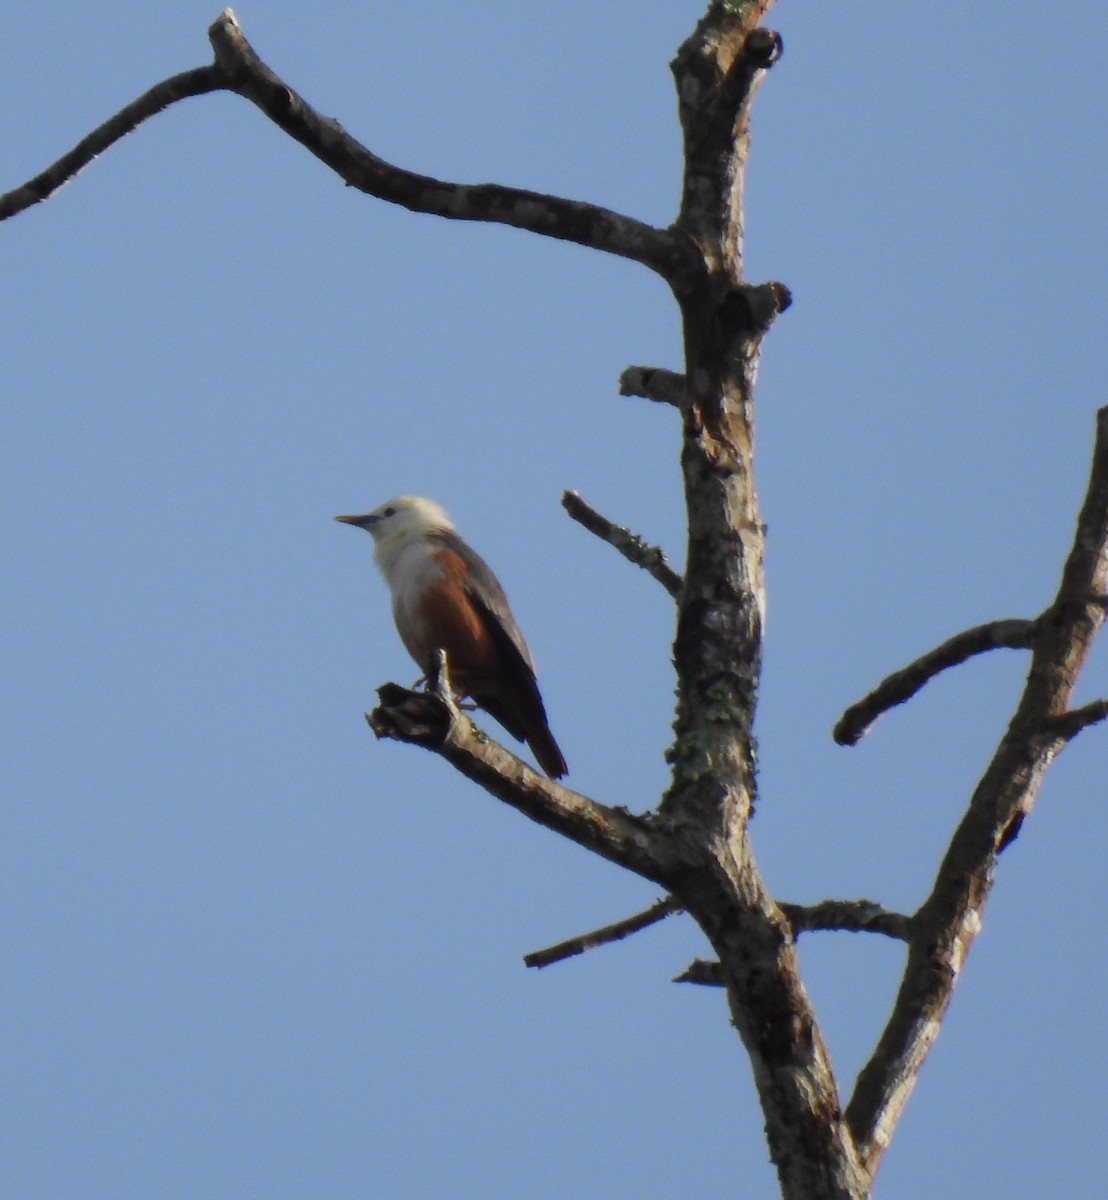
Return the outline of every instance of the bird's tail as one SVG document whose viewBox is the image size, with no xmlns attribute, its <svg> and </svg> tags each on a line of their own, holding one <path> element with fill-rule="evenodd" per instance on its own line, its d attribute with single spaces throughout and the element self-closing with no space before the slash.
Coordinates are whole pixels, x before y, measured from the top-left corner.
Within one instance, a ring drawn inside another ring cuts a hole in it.
<svg viewBox="0 0 1108 1200">
<path fill-rule="evenodd" d="M 526 740 L 542 770 L 552 779 L 559 779 L 567 774 L 568 768 L 560 749 L 546 723 L 536 723 L 526 731 Z"/>
<path fill-rule="evenodd" d="M 542 770 L 552 779 L 558 779 L 567 774 L 568 766 L 550 730 L 541 698 L 532 678 L 526 691 L 515 691 L 506 699 L 500 694 L 474 688 L 466 693 L 482 708 L 488 712 L 515 738 L 528 744 Z"/>
</svg>

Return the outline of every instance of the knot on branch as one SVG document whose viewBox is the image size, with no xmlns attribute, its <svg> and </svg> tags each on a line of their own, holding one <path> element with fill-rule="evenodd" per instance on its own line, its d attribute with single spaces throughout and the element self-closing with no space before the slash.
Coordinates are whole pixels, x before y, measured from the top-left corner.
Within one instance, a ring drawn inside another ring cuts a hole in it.
<svg viewBox="0 0 1108 1200">
<path fill-rule="evenodd" d="M 303 106 L 295 92 L 272 72 L 260 59 L 248 41 L 232 9 L 224 10 L 208 30 L 209 40 L 213 49 L 216 67 L 229 87 L 246 95 L 253 91 L 253 97 L 278 125 L 287 129 L 287 123 L 296 110 L 303 116 Z"/>
<path fill-rule="evenodd" d="M 792 295 L 788 287 L 776 280 L 757 285 L 744 285 L 729 289 L 719 306 L 718 314 L 721 332 L 726 338 L 747 341 L 757 341 L 761 339 L 777 317 L 792 304 Z"/>
<path fill-rule="evenodd" d="M 747 37 L 744 44 L 743 51 L 750 63 L 757 69 L 770 69 L 783 55 L 783 40 L 781 34 L 775 31 L 759 27 L 753 30 Z"/>
<path fill-rule="evenodd" d="M 209 27 L 208 36 L 214 52 L 215 64 L 229 84 L 233 85 L 248 73 L 250 65 L 256 58 L 232 9 L 226 7 Z"/>
</svg>

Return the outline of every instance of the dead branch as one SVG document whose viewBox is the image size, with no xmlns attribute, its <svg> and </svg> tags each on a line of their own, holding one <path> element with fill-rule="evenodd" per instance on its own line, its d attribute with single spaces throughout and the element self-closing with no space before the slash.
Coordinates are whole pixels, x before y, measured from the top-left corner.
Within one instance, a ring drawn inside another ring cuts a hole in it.
<svg viewBox="0 0 1108 1200">
<path fill-rule="evenodd" d="M 840 931 L 880 933 L 898 940 L 909 941 L 912 918 L 885 909 L 880 905 L 869 900 L 849 901 L 828 900 L 809 906 L 780 902 L 779 906 L 792 926 L 794 934 L 807 931 Z M 687 982 L 705 986 L 722 987 L 727 982 L 721 962 L 696 958 L 680 975 L 674 977 L 673 982 Z"/>
<path fill-rule="evenodd" d="M 675 913 L 683 911 L 681 904 L 670 895 L 660 899 L 643 911 L 585 934 L 579 935 L 543 949 L 524 955 L 524 962 L 527 967 L 541 968 L 580 954 L 587 950 L 617 941 L 654 924 Z"/>
<path fill-rule="evenodd" d="M 771 0 L 748 0 L 742 4 L 714 3 L 672 60 L 683 136 L 684 176 L 677 226 L 704 252 L 706 276 L 675 292 L 682 316 L 686 394 L 682 408 L 681 468 L 688 521 L 687 554 L 672 655 L 677 679 L 671 783 L 659 806 L 658 824 L 680 831 L 681 843 L 704 847 L 710 856 L 703 869 L 671 889 L 697 921 L 718 957 L 730 1015 L 750 1058 L 765 1121 L 767 1144 L 785 1197 L 863 1198 L 870 1191 L 843 1117 L 829 1055 L 801 978 L 796 948 L 787 919 L 769 895 L 750 848 L 747 825 L 758 794 L 753 724 L 763 650 L 765 528 L 754 485 L 754 389 L 762 338 L 788 293 L 772 284 L 750 289 L 743 274 L 743 188 L 753 96 L 778 43 L 754 31 Z"/>
<path fill-rule="evenodd" d="M 229 89 L 251 101 L 277 125 L 338 174 L 348 184 L 368 194 L 415 211 L 460 220 L 493 222 L 572 242 L 643 263 L 673 283 L 699 270 L 699 257 L 689 241 L 672 230 L 662 230 L 592 204 L 494 184 L 471 185 L 448 182 L 404 170 L 381 159 L 348 134 L 336 121 L 322 116 L 262 62 L 247 41 L 233 11 L 227 8 L 208 30 L 217 65 Z"/>
<path fill-rule="evenodd" d="M 436 691 L 413 691 L 388 682 L 377 689 L 381 704 L 365 717 L 376 736 L 419 745 L 439 754 L 466 777 L 533 820 L 608 859 L 667 888 L 669 879 L 680 877 L 690 866 L 667 835 L 652 829 L 648 822 L 622 809 L 601 804 L 546 778 L 483 732 L 459 710 L 453 699 Z"/>
<path fill-rule="evenodd" d="M 629 366 L 619 376 L 619 394 L 640 397 L 679 408 L 684 404 L 687 392 L 685 375 L 663 368 L 636 366 Z"/>
<path fill-rule="evenodd" d="M 1108 716 L 1108 699 L 1099 699 L 1078 708 L 1069 710 L 1049 720 L 1048 727 L 1050 731 L 1069 741 L 1091 725 L 1101 722 Z"/>
<path fill-rule="evenodd" d="M 682 973 L 674 977 L 672 982 L 683 982 L 712 987 L 726 987 L 726 981 L 722 966 L 718 961 L 699 959 L 694 959 Z"/>
<path fill-rule="evenodd" d="M 911 918 L 886 909 L 876 902 L 863 899 L 857 901 L 827 900 L 808 906 L 779 902 L 780 907 L 790 922 L 796 934 L 809 931 L 839 931 L 879 933 L 898 940 L 908 941 L 911 928 Z"/>
<path fill-rule="evenodd" d="M 1055 600 L 1037 621 L 1029 675 L 1014 715 L 975 791 L 938 870 L 931 894 L 913 917 L 906 969 L 893 1011 L 873 1055 L 860 1073 L 846 1112 L 862 1164 L 872 1177 L 938 1030 L 971 943 L 981 927 L 982 913 L 994 881 L 998 858 L 1032 808 L 1045 771 L 1066 742 L 1067 707 L 1077 676 L 1103 623 L 1108 592 L 1108 407 L 1098 410 L 1090 479 Z M 1090 719 L 1100 719 L 1099 704 L 1077 711 Z"/>
<path fill-rule="evenodd" d="M 982 624 L 960 632 L 903 668 L 889 675 L 866 696 L 845 710 L 833 730 L 834 740 L 841 745 L 855 745 L 864 737 L 878 717 L 890 709 L 908 700 L 941 671 L 965 662 L 971 657 L 998 648 L 1028 649 L 1032 645 L 1037 625 L 1036 621 L 1021 619 L 1003 619 Z"/>
<path fill-rule="evenodd" d="M 617 525 L 590 505 L 575 491 L 564 491 L 562 497 L 562 506 L 571 517 L 602 540 L 613 546 L 629 561 L 642 568 L 659 582 L 675 598 L 679 597 L 682 585 L 682 578 L 669 564 L 662 550 L 645 542 L 640 536 L 632 532 L 627 527 Z"/>
<path fill-rule="evenodd" d="M 189 96 L 227 89 L 251 101 L 269 118 L 356 189 L 411 210 L 461 220 L 494 222 L 565 240 L 643 263 L 676 286 L 702 269 L 699 253 L 686 236 L 672 229 L 663 230 L 592 204 L 495 184 L 470 185 L 447 182 L 410 172 L 384 161 L 348 134 L 336 121 L 322 116 L 262 62 L 246 39 L 232 9 L 225 9 L 208 30 L 215 62 L 162 81 L 98 127 L 58 161 L 30 181 L 0 197 L 0 220 L 47 198 L 108 147 L 165 107 Z"/>
<path fill-rule="evenodd" d="M 841 931 L 878 933 L 907 942 L 912 918 L 888 910 L 876 902 L 862 899 L 855 901 L 828 900 L 808 906 L 779 901 L 779 907 L 788 919 L 795 934 L 810 931 Z M 683 906 L 674 896 L 666 896 L 638 914 L 523 956 L 527 967 L 544 967 L 633 934 L 671 915 L 685 911 Z M 687 971 L 674 981 L 704 983 L 703 979 L 689 979 Z M 697 972 L 703 974 L 706 960 L 698 960 Z M 717 976 L 720 969 L 717 962 L 714 967 Z"/>
<path fill-rule="evenodd" d="M 10 217 L 48 198 L 114 143 L 132 131 L 145 120 L 181 99 L 220 90 L 226 85 L 214 66 L 209 65 L 175 75 L 155 85 L 91 132 L 72 149 L 34 178 L 0 197 L 0 220 Z"/>
</svg>

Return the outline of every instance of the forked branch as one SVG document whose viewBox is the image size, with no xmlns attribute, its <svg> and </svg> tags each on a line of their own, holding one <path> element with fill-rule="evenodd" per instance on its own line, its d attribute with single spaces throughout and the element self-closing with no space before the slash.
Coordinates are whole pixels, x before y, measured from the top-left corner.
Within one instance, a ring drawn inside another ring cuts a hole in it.
<svg viewBox="0 0 1108 1200">
<path fill-rule="evenodd" d="M 1101 701 L 1072 711 L 1067 708 L 1079 672 L 1104 621 L 1108 590 L 1108 407 L 1098 411 L 1090 477 L 1072 545 L 1054 601 L 1036 623 L 1030 671 L 1018 706 L 972 797 L 939 868 L 932 892 L 913 918 L 906 969 L 890 1019 L 873 1054 L 859 1075 L 846 1115 L 861 1161 L 871 1176 L 879 1162 L 947 1008 L 967 952 L 981 925 L 981 916 L 994 881 L 998 858 L 1033 806 L 1042 777 L 1052 760 L 1078 729 L 1108 714 L 1108 706 Z"/>
<path fill-rule="evenodd" d="M 573 242 L 641 262 L 671 280 L 696 267 L 697 256 L 691 244 L 671 230 L 661 230 L 595 205 L 501 185 L 452 183 L 404 170 L 374 155 L 333 120 L 320 115 L 262 62 L 246 39 L 233 12 L 227 8 L 209 30 L 217 65 L 227 81 L 227 87 L 256 104 L 271 120 L 354 187 L 366 193 L 415 211 L 456 219 L 494 222 Z"/>
</svg>

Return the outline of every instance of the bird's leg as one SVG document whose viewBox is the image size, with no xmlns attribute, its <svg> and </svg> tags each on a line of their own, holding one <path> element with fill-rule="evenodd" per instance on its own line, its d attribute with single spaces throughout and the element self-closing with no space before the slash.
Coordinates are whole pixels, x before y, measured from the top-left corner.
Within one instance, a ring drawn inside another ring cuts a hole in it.
<svg viewBox="0 0 1108 1200">
<path fill-rule="evenodd" d="M 464 694 L 456 691 L 453 687 L 449 676 L 446 651 L 440 648 L 434 651 L 428 672 L 414 683 L 412 691 L 422 686 L 438 695 L 443 699 L 452 703 L 462 711 L 475 711 L 478 707 L 475 703 L 464 698 Z"/>
<path fill-rule="evenodd" d="M 465 698 L 460 693 L 454 693 L 456 705 L 460 710 L 469 712 L 477 710 L 479 706 L 474 702 Z M 427 676 L 421 676 L 411 685 L 410 690 L 416 691 L 427 688 L 428 682 Z M 439 690 L 433 688 L 430 690 Z"/>
<path fill-rule="evenodd" d="M 429 669 L 425 678 L 427 689 L 433 692 L 451 706 L 454 702 L 446 651 L 439 647 L 433 653 Z"/>
</svg>

